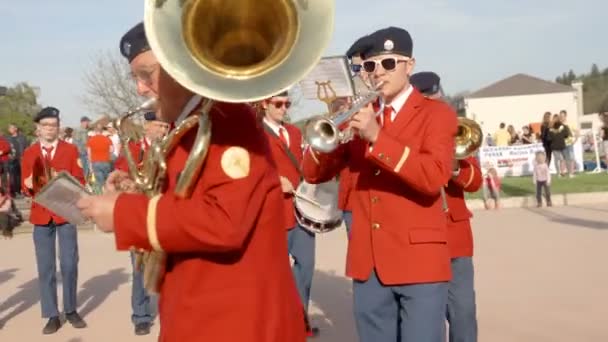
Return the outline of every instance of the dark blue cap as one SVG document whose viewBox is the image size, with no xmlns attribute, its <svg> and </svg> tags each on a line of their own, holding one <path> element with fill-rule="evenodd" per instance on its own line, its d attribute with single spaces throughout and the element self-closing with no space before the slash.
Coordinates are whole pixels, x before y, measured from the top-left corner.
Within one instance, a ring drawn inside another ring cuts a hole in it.
<svg viewBox="0 0 608 342">
<path fill-rule="evenodd" d="M 361 54 L 365 51 L 370 48 L 371 43 L 369 39 L 369 36 L 363 36 L 354 42 L 351 47 L 350 47 L 346 53 L 347 58 L 351 59 L 352 57 L 356 55 Z"/>
<path fill-rule="evenodd" d="M 366 49 L 362 53 L 365 59 L 367 58 L 383 54 L 396 54 L 408 57 L 412 57 L 413 47 L 413 42 L 409 32 L 404 29 L 395 27 L 389 27 L 376 31 L 368 36 L 369 42 Z"/>
<path fill-rule="evenodd" d="M 150 50 L 150 47 L 145 33 L 144 26 L 143 22 L 140 22 L 128 31 L 122 38 L 120 42 L 120 50 L 122 55 L 127 59 L 129 63 L 138 55 L 143 52 Z"/>
<path fill-rule="evenodd" d="M 43 119 L 48 118 L 55 118 L 59 119 L 59 116 L 60 112 L 57 108 L 53 107 L 44 107 L 34 118 L 34 122 L 36 122 L 37 123 Z"/>
<path fill-rule="evenodd" d="M 431 95 L 435 94 L 441 90 L 440 81 L 440 77 L 436 73 L 432 72 L 419 72 L 410 76 L 410 84 L 415 88 L 422 93 L 426 95 Z"/>
<path fill-rule="evenodd" d="M 144 115 L 144 119 L 147 121 L 153 121 L 157 120 L 155 112 L 146 112 Z"/>
</svg>

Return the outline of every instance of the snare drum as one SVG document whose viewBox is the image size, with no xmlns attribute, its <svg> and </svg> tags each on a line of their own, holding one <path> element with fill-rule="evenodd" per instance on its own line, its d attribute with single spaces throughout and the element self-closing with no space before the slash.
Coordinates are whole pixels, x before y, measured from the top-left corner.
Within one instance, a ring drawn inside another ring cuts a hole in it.
<svg viewBox="0 0 608 342">
<path fill-rule="evenodd" d="M 294 207 L 296 219 L 301 227 L 312 233 L 323 233 L 331 231 L 339 227 L 342 223 L 342 211 L 338 207 L 338 191 L 339 188 L 337 180 L 333 180 L 319 184 L 312 184 L 302 181 L 296 191 L 300 196 L 294 197 Z"/>
</svg>

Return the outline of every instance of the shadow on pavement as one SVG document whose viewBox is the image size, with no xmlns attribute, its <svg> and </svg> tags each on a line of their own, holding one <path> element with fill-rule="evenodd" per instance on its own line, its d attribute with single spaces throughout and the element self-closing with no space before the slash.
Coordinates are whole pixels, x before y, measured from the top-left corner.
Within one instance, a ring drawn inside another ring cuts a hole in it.
<svg viewBox="0 0 608 342">
<path fill-rule="evenodd" d="M 82 289 L 78 293 L 79 312 L 82 317 L 86 316 L 97 308 L 109 297 L 112 292 L 116 292 L 118 290 L 119 286 L 128 282 L 130 275 L 126 273 L 124 268 L 115 268 L 105 274 L 92 277 L 81 285 Z"/>
<path fill-rule="evenodd" d="M 0 304 L 0 329 L 11 319 L 26 311 L 33 306 L 39 301 L 39 294 L 38 279 L 34 278 L 17 287 L 20 290 L 8 298 Z M 13 309 L 12 312 L 8 310 Z"/>
</svg>

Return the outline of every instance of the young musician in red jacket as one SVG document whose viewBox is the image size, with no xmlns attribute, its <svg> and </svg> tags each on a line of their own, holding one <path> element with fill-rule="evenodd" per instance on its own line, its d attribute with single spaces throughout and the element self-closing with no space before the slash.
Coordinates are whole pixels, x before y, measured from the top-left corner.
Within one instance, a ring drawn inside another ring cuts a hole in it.
<svg viewBox="0 0 608 342">
<path fill-rule="evenodd" d="M 201 171 L 196 177 L 192 195 L 187 198 L 179 198 L 174 191 L 196 137 L 196 129 L 187 132 L 167 156 L 167 184 L 161 194 L 151 198 L 139 193 L 120 193 L 113 191 L 113 178 L 122 173 L 116 170 L 106 184 L 108 192 L 102 195 L 82 198 L 77 204 L 85 216 L 91 217 L 101 231 L 114 231 L 118 250 L 137 249 L 163 251 L 167 254 L 166 271 L 160 285 L 159 310 L 161 328 L 159 342 L 186 341 L 192 342 L 229 341 L 303 342 L 306 338 L 302 308 L 290 268 L 283 216 L 283 197 L 276 168 L 270 154 L 268 143 L 251 107 L 246 104 L 215 103 L 209 113 L 212 124 L 212 134 L 205 162 Z M 141 22 L 126 33 L 120 43 L 121 53 L 128 61 L 141 96 L 157 98 L 159 107 L 157 113 L 162 120 L 177 126 L 187 117 L 197 112 L 206 100 L 183 87 L 162 68 L 147 41 L 144 27 Z"/>
<path fill-rule="evenodd" d="M 56 260 L 56 237 L 58 241 L 60 267 L 63 289 L 63 307 L 66 318 L 75 328 L 83 328 L 87 325 L 77 312 L 78 248 L 76 226 L 43 207 L 32 201 L 29 221 L 34 225 L 33 236 L 38 274 L 40 297 L 43 318 L 49 318 L 43 330 L 43 334 L 53 334 L 61 327 L 57 299 Z M 52 175 L 65 170 L 84 184 L 84 175 L 78 151 L 75 145 L 59 140 L 60 119 L 58 109 L 51 107 L 46 107 L 37 114 L 34 120 L 39 131 L 39 140 L 24 151 L 21 163 L 23 192 L 28 196 L 34 196 L 49 180 L 46 176 L 47 172 Z"/>
<path fill-rule="evenodd" d="M 473 253 L 473 238 L 470 221 L 472 214 L 468 209 L 464 197 L 464 192 L 477 192 L 482 184 L 482 173 L 477 159 L 472 156 L 465 159 L 459 160 L 454 159 L 452 177 L 445 188 L 448 220 L 448 246 L 450 250 L 451 259 L 452 279 L 449 284 L 447 309 L 446 313 L 449 324 L 449 342 L 477 342 L 477 326 L 474 284 Z M 441 99 L 442 95 L 440 77 L 432 72 L 420 72 L 411 76 L 410 83 L 425 96 L 432 99 Z"/>
<path fill-rule="evenodd" d="M 276 164 L 283 193 L 283 201 L 284 213 L 286 221 L 284 225 L 287 231 L 287 236 L 289 253 L 295 261 L 292 267 L 293 274 L 304 309 L 306 320 L 307 335 L 312 338 L 318 334 L 318 329 L 310 327 L 308 323 L 308 309 L 315 264 L 315 235 L 301 227 L 297 222 L 294 212 L 294 201 L 293 194 L 300 182 L 301 174 L 300 166 L 302 159 L 302 134 L 296 126 L 284 122 L 285 115 L 291 105 L 287 90 L 262 102 L 261 106 L 263 113 L 262 123 L 270 145 L 271 152 Z"/>
<path fill-rule="evenodd" d="M 132 308 L 131 320 L 134 325 L 134 331 L 136 335 L 148 335 L 154 319 L 154 312 L 156 311 L 152 306 L 154 302 L 151 299 L 150 295 L 145 288 L 142 269 L 137 269 L 135 263 L 135 255 L 131 250 L 130 255 L 133 269 L 132 278 L 131 304 Z M 138 167 L 141 167 L 143 161 L 152 141 L 162 138 L 167 132 L 169 127 L 167 123 L 158 120 L 154 112 L 148 112 L 144 114 L 144 136 L 139 142 L 130 142 L 128 146 L 130 153 Z M 128 165 L 122 149 L 115 163 L 115 169 L 128 173 Z"/>
<path fill-rule="evenodd" d="M 345 165 L 350 166 L 354 181 L 353 224 L 347 259 L 347 275 L 353 279 L 354 308 L 358 334 L 361 342 L 393 341 L 410 342 L 444 342 L 448 283 L 451 278 L 450 259 L 447 243 L 447 228 L 439 189 L 450 180 L 457 124 L 456 115 L 446 103 L 427 99 L 411 86 L 408 81 L 415 64 L 412 54 L 413 43 L 408 32 L 400 28 L 390 27 L 370 34 L 371 45 L 364 53 L 363 67 L 376 84 L 383 82 L 380 89 L 385 108 L 378 122 L 371 104 L 352 117 L 350 125 L 358 132 L 359 137 L 328 154 L 320 153 L 310 148 L 304 153 L 303 170 L 305 179 L 310 182 L 321 182 L 331 178 Z"/>
</svg>

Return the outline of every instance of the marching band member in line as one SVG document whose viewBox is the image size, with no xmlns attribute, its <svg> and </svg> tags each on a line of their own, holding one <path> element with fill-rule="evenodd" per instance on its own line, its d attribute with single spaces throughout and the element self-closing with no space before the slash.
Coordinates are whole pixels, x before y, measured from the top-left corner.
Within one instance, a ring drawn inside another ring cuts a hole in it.
<svg viewBox="0 0 608 342">
<path fill-rule="evenodd" d="M 474 281 L 474 271 L 472 258 L 473 254 L 473 236 L 470 221 L 472 214 L 468 209 L 464 197 L 464 192 L 477 192 L 482 184 L 482 173 L 477 159 L 473 156 L 460 160 L 454 159 L 452 177 L 445 188 L 448 211 L 448 246 L 450 250 L 451 259 L 452 279 L 449 284 L 448 294 L 447 317 L 449 324 L 449 342 L 477 342 L 477 326 Z M 442 98 L 442 94 L 439 76 L 432 72 L 422 72 L 413 75 L 410 79 L 411 84 L 425 96 L 434 99 Z"/>
<path fill-rule="evenodd" d="M 174 195 L 175 186 L 189 154 L 196 135 L 196 129 L 186 133 L 167 157 L 167 185 L 161 194 L 150 199 L 142 194 L 112 192 L 112 179 L 107 183 L 108 193 L 81 199 L 78 204 L 84 215 L 92 218 L 102 231 L 115 231 L 117 250 L 127 250 L 132 248 L 167 252 L 166 272 L 160 289 L 159 309 L 161 328 L 159 341 L 260 341 L 277 342 L 305 340 L 304 318 L 290 267 L 285 236 L 282 195 L 279 180 L 266 139 L 250 106 L 246 104 L 216 103 L 210 113 L 213 133 L 204 166 L 197 180 L 191 198 L 181 199 Z M 204 99 L 181 86 L 161 67 L 148 44 L 142 22 L 125 34 L 120 43 L 121 53 L 128 59 L 140 95 L 158 98 L 159 107 L 157 113 L 163 121 L 177 125 L 200 108 Z"/>
<path fill-rule="evenodd" d="M 287 237 L 289 254 L 293 257 L 294 261 L 292 270 L 300 298 L 303 304 L 306 323 L 307 335 L 312 338 L 318 334 L 318 328 L 311 328 L 308 322 L 308 309 L 315 264 L 315 235 L 301 227 L 296 221 L 294 214 L 294 207 L 293 194 L 301 179 L 301 171 L 300 167 L 302 159 L 302 134 L 296 126 L 284 122 L 284 118 L 291 104 L 287 90 L 260 103 L 264 113 L 262 121 L 269 143 L 272 155 L 276 163 L 283 194 L 283 203 L 286 222 L 284 226 L 287 230 Z"/>
<path fill-rule="evenodd" d="M 353 228 L 348 248 L 347 275 L 353 279 L 354 308 L 358 334 L 361 342 L 397 341 L 408 342 L 445 342 L 445 317 L 448 283 L 451 277 L 446 221 L 439 189 L 447 183 L 451 175 L 457 124 L 456 115 L 447 104 L 425 98 L 408 83 L 415 64 L 412 54 L 413 43 L 408 32 L 402 28 L 388 27 L 370 35 L 371 44 L 363 54 L 363 67 L 376 84 L 383 82 L 380 89 L 385 106 L 379 125 L 375 116 L 375 109 L 370 105 L 353 116 L 350 126 L 358 131 L 359 137 L 328 154 L 320 153 L 309 148 L 304 154 L 303 173 L 307 182 L 316 183 L 331 179 L 344 165 L 349 165 L 354 178 Z"/>
<path fill-rule="evenodd" d="M 135 261 L 135 255 L 132 250 L 130 254 L 133 271 L 132 275 L 133 279 L 131 297 L 132 314 L 131 319 L 134 326 L 134 331 L 136 335 L 146 335 L 150 333 L 150 329 L 154 319 L 153 312 L 155 311 L 152 307 L 153 303 L 150 296 L 144 287 L 143 274 L 142 270 L 136 268 Z M 137 159 L 135 161 L 140 167 L 145 155 L 153 140 L 160 139 L 168 132 L 169 125 L 157 119 L 154 112 L 148 112 L 144 114 L 144 136 L 139 143 L 130 143 L 129 148 L 132 156 Z M 121 153 L 117 159 L 115 165 L 115 169 L 128 173 L 128 167 L 125 156 Z"/>
<path fill-rule="evenodd" d="M 40 291 L 40 298 L 43 318 L 49 318 L 43 330 L 43 334 L 53 334 L 61 327 L 57 299 L 56 260 L 56 236 L 59 244 L 59 258 L 63 290 L 63 306 L 66 319 L 76 328 L 86 328 L 86 323 L 77 312 L 77 298 L 78 264 L 79 258 L 76 226 L 43 207 L 32 201 L 31 206 L 30 221 L 34 226 L 33 236 L 36 258 Z M 73 176 L 84 185 L 85 181 L 82 166 L 77 147 L 69 143 L 59 140 L 60 123 L 59 110 L 53 107 L 46 107 L 37 114 L 34 120 L 39 130 L 39 140 L 24 150 L 21 163 L 23 192 L 28 196 L 35 196 L 49 180 L 47 174 L 53 175 L 58 172 L 66 171 Z"/>
<path fill-rule="evenodd" d="M 343 217 L 347 232 L 347 235 L 350 240 L 352 224 L 352 207 L 351 203 L 352 185 L 352 177 L 348 165 L 339 172 L 339 185 L 338 206 L 343 212 Z M 361 52 L 366 48 L 367 36 L 365 36 L 358 39 L 347 51 L 346 56 L 350 61 L 351 71 L 354 77 L 360 77 L 365 81 L 367 77 L 366 73 L 362 69 L 362 64 Z"/>
</svg>

